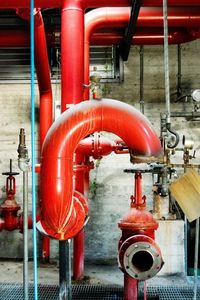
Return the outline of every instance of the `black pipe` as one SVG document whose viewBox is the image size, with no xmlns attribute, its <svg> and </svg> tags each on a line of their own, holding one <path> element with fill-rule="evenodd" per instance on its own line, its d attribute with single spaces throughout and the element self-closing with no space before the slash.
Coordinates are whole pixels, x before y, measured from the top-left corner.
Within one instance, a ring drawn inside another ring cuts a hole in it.
<svg viewBox="0 0 200 300">
<path fill-rule="evenodd" d="M 193 112 L 173 112 L 171 113 L 171 117 L 179 117 L 198 118 L 200 117 L 200 112 L 195 112 L 195 111 Z"/>
<path fill-rule="evenodd" d="M 70 246 L 71 240 L 66 240 L 68 241 L 59 241 L 59 300 L 70 300 L 72 299 L 71 282 L 71 253 Z"/>
<path fill-rule="evenodd" d="M 141 5 L 141 0 L 135 0 L 132 5 L 130 19 L 128 26 L 125 33 L 124 39 L 120 45 L 119 50 L 120 48 L 120 53 L 123 60 L 123 61 L 127 61 L 128 59 L 129 54 L 131 45 L 132 43 L 132 38 L 134 35 L 135 34 L 137 21 Z"/>
</svg>

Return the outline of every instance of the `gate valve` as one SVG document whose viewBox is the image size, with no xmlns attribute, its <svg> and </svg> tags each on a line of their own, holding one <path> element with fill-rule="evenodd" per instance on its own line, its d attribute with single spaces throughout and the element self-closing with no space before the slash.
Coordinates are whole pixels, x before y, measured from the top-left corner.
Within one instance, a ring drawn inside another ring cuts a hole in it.
<svg viewBox="0 0 200 300">
<path fill-rule="evenodd" d="M 8 172 L 4 172 L 1 174 L 7 176 L 6 181 L 6 199 L 2 205 L 0 207 L 3 210 L 17 211 L 21 208 L 20 207 L 15 200 L 16 188 L 16 183 L 14 175 L 15 176 L 20 174 L 17 172 L 13 172 L 12 169 L 12 159 L 10 159 L 10 169 Z"/>
</svg>

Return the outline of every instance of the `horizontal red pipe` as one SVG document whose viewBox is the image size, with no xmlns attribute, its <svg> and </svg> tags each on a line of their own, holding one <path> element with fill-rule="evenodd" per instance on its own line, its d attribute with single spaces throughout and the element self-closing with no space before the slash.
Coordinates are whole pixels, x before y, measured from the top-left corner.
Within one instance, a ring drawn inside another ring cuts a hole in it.
<svg viewBox="0 0 200 300">
<path fill-rule="evenodd" d="M 1 230 L 12 231 L 17 230 L 19 229 L 22 234 L 23 232 L 23 225 L 24 227 L 23 215 L 17 215 L 14 213 L 7 211 L 3 211 L 3 215 L 1 219 L 0 217 L 0 232 Z M 28 217 L 28 229 L 32 229 L 33 222 L 32 221 L 32 217 L 30 214 Z M 36 219 L 38 222 L 39 220 L 39 214 L 37 214 Z"/>
<path fill-rule="evenodd" d="M 74 2 L 80 2 L 83 7 L 86 8 L 93 8 L 107 6 L 114 7 L 127 6 L 131 6 L 133 1 L 129 0 L 112 0 L 108 1 L 104 0 L 74 0 Z M 28 8 L 30 5 L 30 0 L 12 0 L 6 1 L 0 0 L 0 7 L 3 8 Z M 53 8 L 62 7 L 63 0 L 35 0 L 34 3 L 35 7 L 46 8 Z M 199 0 L 167 0 L 168 6 L 199 6 Z M 154 7 L 163 5 L 163 1 L 161 0 L 143 0 L 142 3 L 143 6 L 147 6 L 149 7 L 154 6 Z"/>
<path fill-rule="evenodd" d="M 79 203 L 72 201 L 73 185 L 72 181 L 73 169 L 73 158 L 75 150 L 79 142 L 86 136 L 97 131 L 106 131 L 114 133 L 120 137 L 135 154 L 144 155 L 158 155 L 161 150 L 160 142 L 149 122 L 145 117 L 130 105 L 114 100 L 104 99 L 100 101 L 88 101 L 78 104 L 62 114 L 60 118 L 53 124 L 47 135 L 42 152 L 41 185 L 41 193 L 42 211 L 40 224 L 38 224 L 38 229 L 54 238 L 62 240 L 70 238 L 74 236 L 80 231 L 83 226 L 84 220 L 82 217 L 84 214 L 83 209 Z"/>
<path fill-rule="evenodd" d="M 0 48 L 23 47 L 29 47 L 30 41 L 29 32 L 21 30 L 0 30 Z M 164 37 L 162 28 L 137 28 L 134 36 L 132 40 L 132 45 L 158 45 L 163 44 Z M 106 29 L 98 30 L 91 35 L 90 42 L 91 45 L 117 45 L 123 40 L 124 34 L 122 28 L 115 28 L 117 29 L 104 30 Z M 188 42 L 200 38 L 200 29 L 198 28 L 187 29 L 183 28 L 169 28 L 168 32 L 169 34 L 168 38 L 169 44 L 178 44 Z M 53 47 L 57 44 L 54 39 L 54 34 L 46 32 L 46 36 L 47 44 Z"/>
<path fill-rule="evenodd" d="M 98 28 L 105 27 L 103 28 L 112 27 L 118 27 L 127 26 L 130 18 L 130 8 L 125 7 L 115 8 L 103 7 L 105 8 L 99 8 L 86 13 L 85 18 L 85 41 L 89 41 L 91 34 Z M 198 27 L 200 26 L 200 2 L 198 8 L 187 8 L 187 11 L 185 8 L 179 7 L 168 8 L 168 27 L 183 27 L 187 28 Z M 150 8 L 141 8 L 139 14 L 137 21 L 137 27 L 163 27 L 163 12 L 162 8 Z"/>
<path fill-rule="evenodd" d="M 132 40 L 132 45 L 162 45 L 164 41 L 164 37 L 163 30 L 158 28 L 149 30 L 150 29 L 145 29 L 141 28 L 137 30 Z M 168 40 L 169 44 L 180 44 L 192 41 L 196 39 L 200 38 L 200 31 L 198 30 L 187 30 L 183 28 L 175 28 L 171 29 L 171 27 L 168 31 Z M 124 38 L 124 34 L 119 31 L 120 32 L 114 31 L 104 33 L 102 32 L 97 32 L 93 34 L 90 40 L 90 45 L 118 45 L 122 42 Z"/>
</svg>

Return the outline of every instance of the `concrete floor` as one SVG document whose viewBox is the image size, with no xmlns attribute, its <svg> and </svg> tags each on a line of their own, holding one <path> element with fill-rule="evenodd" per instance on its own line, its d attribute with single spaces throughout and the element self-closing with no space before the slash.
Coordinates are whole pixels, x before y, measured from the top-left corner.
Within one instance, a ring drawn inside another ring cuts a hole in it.
<svg viewBox="0 0 200 300">
<path fill-rule="evenodd" d="M 96 265 L 86 264 L 85 271 L 85 279 L 78 283 L 85 284 L 92 284 L 96 285 L 98 284 L 107 285 L 111 285 L 113 284 L 121 286 L 123 285 L 123 273 L 119 270 L 117 265 L 113 266 L 107 265 Z M 23 262 L 7 261 L 0 261 L 0 283 L 22 283 L 23 279 Z M 59 272 L 58 267 L 56 262 L 49 264 L 45 264 L 39 263 L 38 274 L 38 284 L 53 284 L 57 285 L 59 281 L 58 274 Z M 188 278 L 182 275 L 175 276 L 157 276 L 147 281 L 148 286 L 173 286 L 175 285 L 180 286 L 191 285 L 193 281 L 190 277 L 189 281 Z M 29 282 L 32 283 L 33 281 L 33 262 L 29 262 Z M 200 286 L 200 279 L 198 283 Z"/>
</svg>

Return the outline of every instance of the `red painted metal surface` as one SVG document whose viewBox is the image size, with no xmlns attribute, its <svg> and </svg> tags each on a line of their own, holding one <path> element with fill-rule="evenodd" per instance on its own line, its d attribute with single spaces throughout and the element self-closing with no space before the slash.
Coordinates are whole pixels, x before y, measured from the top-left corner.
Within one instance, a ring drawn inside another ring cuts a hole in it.
<svg viewBox="0 0 200 300">
<path fill-rule="evenodd" d="M 128 105 L 115 100 L 105 99 L 99 101 L 84 102 L 77 105 L 61 115 L 61 116 L 52 126 L 46 137 L 42 153 L 41 185 L 42 209 L 41 224 L 45 232 L 54 238 L 63 240 L 75 236 L 83 226 L 84 220 L 84 209 L 76 202 L 73 206 L 72 195 L 72 178 L 73 154 L 79 142 L 86 136 L 96 131 L 107 131 L 112 132 L 118 135 L 122 138 L 129 148 L 133 149 L 135 154 L 146 155 L 158 155 L 161 150 L 160 142 L 156 134 L 147 119 L 135 109 Z M 76 216 L 81 217 L 78 223 Z M 76 221 L 77 227 L 73 226 Z"/>
<path fill-rule="evenodd" d="M 123 7 L 117 8 L 112 7 L 112 8 L 107 7 L 105 8 L 100 8 L 87 12 L 85 18 L 85 27 L 84 50 L 84 82 L 85 86 L 84 97 L 85 100 L 89 99 L 89 58 L 89 52 L 90 40 L 92 35 L 97 29 L 102 28 L 115 27 L 113 26 L 122 27 L 127 26 L 130 18 L 130 8 Z M 200 8 L 191 8 L 186 10 L 180 7 L 178 8 L 168 8 L 168 27 L 184 27 L 186 28 L 199 27 L 200 23 Z M 163 12 L 162 8 L 141 8 L 140 11 L 137 22 L 137 27 L 154 27 L 163 28 Z M 163 42 L 163 33 L 161 41 Z"/>
<path fill-rule="evenodd" d="M 16 190 L 16 182 L 14 176 L 10 174 L 6 179 L 6 198 L 0 206 L 0 210 L 2 215 L 2 217 L 0 220 L 0 231 L 3 230 L 12 231 L 18 229 L 19 229 L 22 234 L 23 230 L 23 214 L 18 214 L 18 213 L 21 208 L 21 207 L 17 202 L 15 198 Z M 32 217 L 28 215 L 28 228 L 31 229 L 32 227 Z M 19 173 L 15 173 L 16 176 Z"/>
<path fill-rule="evenodd" d="M 61 13 L 61 73 L 62 77 L 61 94 L 61 108 L 62 112 L 69 108 L 73 104 L 81 102 L 83 98 L 83 73 L 84 55 L 83 50 L 84 40 L 84 11 L 81 6 L 81 1 L 72 1 L 65 0 L 63 3 L 63 7 Z"/>
<path fill-rule="evenodd" d="M 164 42 L 164 38 L 163 29 L 156 28 L 148 29 L 138 28 L 132 40 L 132 45 L 162 45 Z M 189 30 L 181 28 L 169 28 L 168 33 L 168 40 L 169 44 L 180 44 L 189 42 L 200 38 L 200 31 L 197 29 L 193 29 Z M 100 32 L 95 32 L 92 36 L 90 40 L 90 45 L 118 45 L 123 41 L 124 36 L 123 32 L 119 31 L 112 31 L 103 33 L 99 31 Z"/>
<path fill-rule="evenodd" d="M 83 279 L 84 275 L 84 259 L 85 255 L 84 238 L 84 229 L 83 229 L 74 237 L 73 244 L 73 279 L 75 280 L 79 280 Z M 75 158 L 76 156 L 75 161 L 76 163 L 73 168 L 74 174 L 74 188 L 75 190 L 80 192 L 80 193 L 84 194 L 84 175 L 87 168 L 88 167 L 84 165 L 84 156 L 76 153 Z"/>
<path fill-rule="evenodd" d="M 137 28 L 134 36 L 132 40 L 132 45 L 159 45 L 163 44 L 164 37 L 163 32 L 163 28 Z M 19 30 L 13 31 L 7 29 L 5 30 L 0 30 L 0 37 L 1 35 L 0 44 L 0 48 L 19 47 L 28 47 L 30 43 L 29 33 L 23 30 Z M 123 27 L 121 30 L 120 28 L 112 29 L 108 30 L 106 29 L 100 30 L 96 30 L 92 35 L 90 39 L 90 45 L 118 45 L 123 40 L 124 36 Z M 168 38 L 169 44 L 179 44 L 189 42 L 196 39 L 200 38 L 200 30 L 197 28 L 188 29 L 182 28 L 169 28 L 169 33 Z M 47 44 L 52 47 L 56 46 L 58 42 L 58 37 L 56 42 L 54 39 L 54 34 L 46 32 L 46 36 Z"/>
<path fill-rule="evenodd" d="M 34 40 L 35 44 L 35 64 L 38 82 L 40 97 L 40 149 L 41 149 L 46 135 L 48 130 L 52 124 L 53 120 L 53 100 L 51 83 L 50 72 L 47 47 L 46 40 L 44 25 L 41 13 L 39 10 L 35 16 Z"/>
<path fill-rule="evenodd" d="M 34 14 L 34 32 L 35 54 L 35 64 L 38 82 L 40 97 L 40 151 L 41 151 L 44 140 L 48 130 L 52 124 L 53 120 L 53 112 L 52 108 L 53 104 L 51 83 L 49 63 L 45 31 L 42 15 L 39 9 L 35 9 Z M 48 237 L 42 237 L 42 257 L 44 261 L 49 261 L 50 255 L 50 241 Z M 29 22 L 30 20 L 30 9 L 18 9 L 17 12 L 18 15 Z"/>
<path fill-rule="evenodd" d="M 124 274 L 124 292 L 123 299 L 126 300 L 138 300 L 138 281 L 135 279 L 131 277 L 127 274 Z"/>
<path fill-rule="evenodd" d="M 131 0 L 110 0 L 112 1 L 101 0 L 95 1 L 97 0 L 74 0 L 74 2 L 80 2 L 83 7 L 85 8 L 89 8 L 104 7 L 102 6 L 109 7 L 107 6 L 114 7 L 129 6 L 133 5 Z M 3 8 L 14 8 L 18 7 L 21 8 L 28 8 L 30 4 L 28 0 L 10 0 L 6 2 L 7 1 L 0 0 L 0 7 Z M 63 3 L 63 0 L 35 0 L 34 3 L 35 7 L 46 8 L 51 8 L 62 7 Z M 199 6 L 199 0 L 168 0 L 168 6 Z M 160 0 L 143 0 L 142 5 L 144 6 L 153 7 L 162 6 L 164 1 Z"/>
<path fill-rule="evenodd" d="M 137 299 L 138 286 L 135 281 L 140 280 L 145 280 L 156 275 L 159 270 L 161 269 L 163 264 L 161 252 L 154 240 L 154 231 L 158 228 L 158 224 L 151 214 L 146 209 L 146 197 L 142 195 L 142 177 L 141 172 L 135 172 L 135 187 L 134 196 L 131 196 L 131 207 L 129 211 L 120 221 L 118 225 L 122 231 L 122 235 L 119 241 L 119 252 L 118 256 L 120 269 L 124 272 L 124 299 L 126 300 Z"/>
</svg>

